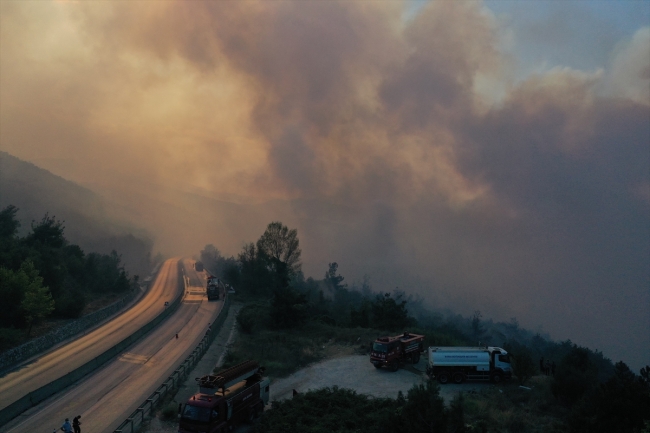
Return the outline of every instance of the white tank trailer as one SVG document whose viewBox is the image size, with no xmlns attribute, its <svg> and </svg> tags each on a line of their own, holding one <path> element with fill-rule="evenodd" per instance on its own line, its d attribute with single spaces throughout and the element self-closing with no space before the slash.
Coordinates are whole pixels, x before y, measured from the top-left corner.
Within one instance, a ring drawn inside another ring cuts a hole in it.
<svg viewBox="0 0 650 433">
<path fill-rule="evenodd" d="M 512 369 L 508 353 L 504 349 L 497 347 L 429 347 L 427 373 L 431 379 L 436 378 L 442 385 L 452 381 L 458 384 L 462 383 L 466 380 L 487 380 L 498 383 L 505 379 L 510 379 L 512 375 Z"/>
</svg>

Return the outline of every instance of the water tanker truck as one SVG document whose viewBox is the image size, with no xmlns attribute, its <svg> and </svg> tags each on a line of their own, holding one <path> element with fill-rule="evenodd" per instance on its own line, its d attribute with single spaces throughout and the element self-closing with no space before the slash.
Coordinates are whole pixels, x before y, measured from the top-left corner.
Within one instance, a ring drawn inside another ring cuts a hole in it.
<svg viewBox="0 0 650 433">
<path fill-rule="evenodd" d="M 414 364 L 418 363 L 420 359 L 420 355 L 423 350 L 424 335 L 412 334 L 408 332 L 404 332 L 403 334 L 392 337 L 387 336 L 377 338 L 373 344 L 372 350 L 370 354 L 370 362 L 377 368 L 386 367 L 391 371 L 396 371 L 402 363 L 408 361 Z"/>
<path fill-rule="evenodd" d="M 178 433 L 225 433 L 230 431 L 239 424 L 246 422 L 251 422 L 262 413 L 269 400 L 269 389 L 270 379 L 262 377 L 265 368 L 259 366 L 256 361 L 247 361 L 220 372 L 216 375 L 208 375 L 196 379 L 199 385 L 199 393 L 191 396 L 182 409 L 179 422 Z"/>
<path fill-rule="evenodd" d="M 512 370 L 508 353 L 504 349 L 497 347 L 429 347 L 428 352 L 429 359 L 427 373 L 430 378 L 436 378 L 442 385 L 452 381 L 458 384 L 462 383 L 466 380 L 489 380 L 497 384 L 505 379 L 510 379 L 512 375 Z"/>
</svg>

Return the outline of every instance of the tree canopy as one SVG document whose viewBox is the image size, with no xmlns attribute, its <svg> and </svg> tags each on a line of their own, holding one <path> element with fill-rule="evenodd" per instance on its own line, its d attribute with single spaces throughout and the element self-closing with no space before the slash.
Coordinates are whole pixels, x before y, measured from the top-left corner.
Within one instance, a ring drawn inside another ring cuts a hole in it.
<svg viewBox="0 0 650 433">
<path fill-rule="evenodd" d="M 279 263 L 283 263 L 286 268 L 289 277 L 295 275 L 300 271 L 301 265 L 300 261 L 301 251 L 296 229 L 289 230 L 287 226 L 278 221 L 270 222 L 265 231 L 256 244 L 259 253 L 268 258 L 273 266 L 277 266 Z"/>
<path fill-rule="evenodd" d="M 32 327 L 51 315 L 60 318 L 74 318 L 80 315 L 89 299 L 110 294 L 124 293 L 134 287 L 136 279 L 130 279 L 122 265 L 120 256 L 114 250 L 111 254 L 85 253 L 78 245 L 70 244 L 64 234 L 64 223 L 47 214 L 40 221 L 31 223 L 31 231 L 23 237 L 18 236 L 19 222 L 17 218 L 18 209 L 10 204 L 0 211 L 0 300 L 0 328 L 13 329 L 26 329 L 28 336 Z M 17 342 L 15 338 L 5 339 L 5 335 L 15 336 L 15 332 L 5 332 L 0 329 L 0 349 Z"/>
<path fill-rule="evenodd" d="M 38 272 L 31 261 L 25 261 L 21 267 L 19 275 L 24 276 L 25 281 L 24 290 L 24 297 L 20 306 L 24 312 L 26 320 L 29 326 L 28 335 L 31 331 L 33 324 L 38 323 L 49 315 L 55 308 L 55 303 L 48 288 L 42 285 L 43 280 L 38 274 Z"/>
</svg>

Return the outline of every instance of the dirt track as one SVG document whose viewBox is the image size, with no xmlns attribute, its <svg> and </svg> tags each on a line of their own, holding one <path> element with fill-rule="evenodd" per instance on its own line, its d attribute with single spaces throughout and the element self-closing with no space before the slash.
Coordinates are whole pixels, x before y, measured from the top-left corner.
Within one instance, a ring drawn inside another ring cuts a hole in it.
<svg viewBox="0 0 650 433">
<path fill-rule="evenodd" d="M 383 369 L 376 369 L 370 362 L 368 356 L 358 355 L 352 355 L 327 360 L 310 366 L 296 372 L 288 377 L 273 381 L 271 385 L 271 400 L 280 400 L 292 397 L 292 391 L 305 392 L 312 389 L 337 386 L 341 388 L 355 389 L 358 393 L 371 395 L 375 397 L 388 397 L 395 398 L 400 390 L 405 393 L 415 384 L 421 383 L 426 380 L 426 374 L 403 369 L 393 372 Z M 425 363 L 421 361 L 416 367 L 424 369 Z"/>
</svg>

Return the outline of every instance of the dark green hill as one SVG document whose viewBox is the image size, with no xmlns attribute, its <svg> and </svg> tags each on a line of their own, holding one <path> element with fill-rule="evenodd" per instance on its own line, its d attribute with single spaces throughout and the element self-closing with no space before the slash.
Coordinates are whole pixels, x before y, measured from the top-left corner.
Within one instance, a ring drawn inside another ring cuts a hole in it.
<svg viewBox="0 0 650 433">
<path fill-rule="evenodd" d="M 12 204 L 20 209 L 17 216 L 21 223 L 19 234 L 24 235 L 30 230 L 32 221 L 40 221 L 47 212 L 58 220 L 65 221 L 65 236 L 71 243 L 78 244 L 84 251 L 106 253 L 116 250 L 121 256 L 126 269 L 132 274 L 147 275 L 149 271 L 150 254 L 153 242 L 144 230 L 130 225 L 112 217 L 110 213 L 111 204 L 95 193 L 79 185 L 58 176 L 31 163 L 23 161 L 5 152 L 0 151 L 0 209 Z"/>
</svg>

